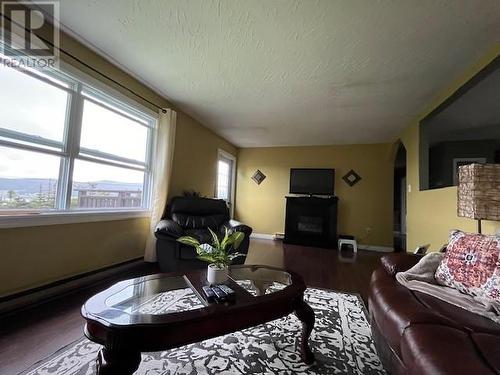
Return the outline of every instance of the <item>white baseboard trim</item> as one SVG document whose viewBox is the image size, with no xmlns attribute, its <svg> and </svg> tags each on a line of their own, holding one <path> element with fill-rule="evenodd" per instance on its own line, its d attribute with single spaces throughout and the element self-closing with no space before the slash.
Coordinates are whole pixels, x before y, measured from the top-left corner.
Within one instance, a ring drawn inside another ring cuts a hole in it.
<svg viewBox="0 0 500 375">
<path fill-rule="evenodd" d="M 273 240 L 275 239 L 274 235 L 270 234 L 258 233 L 252 233 L 250 236 L 250 238 L 259 239 L 269 240 Z"/>
<path fill-rule="evenodd" d="M 364 250 L 389 253 L 392 252 L 394 252 L 394 249 L 392 247 L 382 246 L 370 245 L 362 244 L 358 244 L 358 248 Z"/>
<path fill-rule="evenodd" d="M 66 282 L 47 287 L 47 288 L 34 291 L 5 301 L 0 303 L 0 315 L 7 314 L 17 310 L 22 309 L 28 306 L 36 304 L 56 296 L 62 295 L 76 289 L 91 286 L 91 285 L 115 275 L 119 275 L 125 271 L 134 267 L 145 261 L 141 259 L 128 262 L 125 264 L 113 266 L 97 272 L 70 280 Z"/>
<path fill-rule="evenodd" d="M 358 244 L 358 248 L 364 250 L 372 251 L 381 252 L 387 253 L 394 252 L 394 251 L 393 247 L 362 244 Z M 252 233 L 250 237 L 250 238 L 266 240 L 276 240 L 275 235 L 262 233 Z"/>
</svg>

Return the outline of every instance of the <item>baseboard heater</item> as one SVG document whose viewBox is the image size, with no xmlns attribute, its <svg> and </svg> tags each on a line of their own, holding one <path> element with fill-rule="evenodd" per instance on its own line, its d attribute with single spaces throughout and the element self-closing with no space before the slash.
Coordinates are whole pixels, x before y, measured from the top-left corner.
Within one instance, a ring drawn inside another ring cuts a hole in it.
<svg viewBox="0 0 500 375">
<path fill-rule="evenodd" d="M 5 316 L 20 310 L 46 301 L 52 299 L 59 298 L 64 295 L 73 292 L 77 289 L 89 287 L 105 280 L 111 277 L 115 276 L 135 267 L 139 264 L 144 262 L 143 258 L 141 257 L 124 262 L 99 269 L 53 282 L 47 285 L 24 291 L 11 295 L 0 298 L 0 316 Z"/>
</svg>

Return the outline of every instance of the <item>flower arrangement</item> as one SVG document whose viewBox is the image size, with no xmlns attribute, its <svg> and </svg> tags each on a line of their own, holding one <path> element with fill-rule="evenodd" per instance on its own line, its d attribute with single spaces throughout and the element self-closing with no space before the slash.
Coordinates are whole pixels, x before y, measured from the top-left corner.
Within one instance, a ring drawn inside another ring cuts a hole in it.
<svg viewBox="0 0 500 375">
<path fill-rule="evenodd" d="M 240 253 L 229 253 L 228 250 L 232 244 L 233 249 L 237 250 L 241 244 L 244 238 L 244 233 L 236 231 L 231 233 L 225 227 L 225 236 L 221 241 L 215 232 L 208 228 L 212 236 L 212 244 L 205 243 L 201 244 L 196 238 L 189 236 L 183 236 L 177 239 L 178 242 L 195 248 L 199 259 L 214 265 L 218 268 L 227 268 L 235 258 L 245 255 Z"/>
</svg>

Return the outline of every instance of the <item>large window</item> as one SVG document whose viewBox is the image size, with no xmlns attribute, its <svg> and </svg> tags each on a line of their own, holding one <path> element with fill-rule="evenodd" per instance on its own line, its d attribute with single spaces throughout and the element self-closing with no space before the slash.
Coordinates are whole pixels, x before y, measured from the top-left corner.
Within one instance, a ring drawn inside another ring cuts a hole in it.
<svg viewBox="0 0 500 375">
<path fill-rule="evenodd" d="M 156 121 L 153 115 L 109 90 L 98 88 L 72 75 L 57 71 L 47 71 L 19 70 L 0 64 L 0 215 L 13 215 L 51 211 L 85 210 L 100 211 L 121 210 L 143 210 L 149 208 L 150 198 L 152 155 Z"/>
</svg>

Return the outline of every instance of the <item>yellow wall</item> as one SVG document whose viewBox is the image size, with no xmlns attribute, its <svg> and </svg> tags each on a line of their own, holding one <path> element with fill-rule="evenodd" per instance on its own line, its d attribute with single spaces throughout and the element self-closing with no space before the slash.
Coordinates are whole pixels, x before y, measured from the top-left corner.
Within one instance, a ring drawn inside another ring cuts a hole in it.
<svg viewBox="0 0 500 375">
<path fill-rule="evenodd" d="M 141 256 L 149 221 L 145 218 L 129 220 L 61 225 L 55 225 L 9 229 L 0 229 L 0 240 L 2 256 L 0 267 L 0 295 L 8 294 L 25 289 L 39 286 L 53 281 Z"/>
<path fill-rule="evenodd" d="M 336 168 L 336 193 L 339 197 L 338 233 L 355 235 L 360 243 L 372 245 L 392 246 L 393 170 L 393 146 L 389 144 L 374 144 L 372 145 L 349 145 L 298 147 L 256 148 L 240 149 L 238 155 L 237 191 L 236 200 L 236 215 L 239 220 L 253 227 L 254 232 L 268 234 L 284 231 L 285 205 L 285 197 L 288 193 L 290 168 L 299 167 Z M 351 188 L 340 178 L 353 168 L 363 179 Z M 250 178 L 257 169 L 261 170 L 267 177 L 259 186 Z M 368 237 L 366 228 L 373 228 Z"/>
<path fill-rule="evenodd" d="M 79 224 L 57 225 L 10 229 L 0 229 L 0 252 L 2 256 L 0 264 L 0 297 L 79 274 L 142 256 L 146 235 L 149 230 L 149 219 L 132 219 L 126 220 Z M 217 147 L 235 153 L 237 149 L 195 120 L 178 110 L 176 144 L 172 182 L 172 195 L 187 189 L 195 189 L 209 196 L 213 196 L 215 180 Z M 61 39 L 62 48 L 103 73 L 157 104 L 176 109 L 168 101 L 103 58 L 63 33 Z M 62 59 L 136 100 L 141 100 L 62 53 Z M 141 103 L 150 106 L 145 102 Z"/>
<path fill-rule="evenodd" d="M 407 205 L 408 209 L 407 218 L 407 248 L 410 252 L 418 245 L 431 243 L 431 250 L 437 250 L 446 243 L 450 229 L 459 229 L 475 233 L 477 229 L 476 222 L 471 219 L 457 217 L 457 191 L 456 187 L 419 191 L 419 121 L 476 74 L 500 53 L 500 44 L 477 64 L 473 66 L 459 79 L 454 82 L 433 104 L 416 122 L 412 124 L 403 132 L 401 139 L 407 150 L 407 180 L 411 187 L 411 192 L 407 194 Z M 483 233 L 494 233 L 500 230 L 500 222 L 483 222 Z"/>
<path fill-rule="evenodd" d="M 201 126 L 195 120 L 183 113 L 179 113 L 174 156 L 172 180 L 169 195 L 173 196 L 182 194 L 184 190 L 194 190 L 201 193 L 204 196 L 213 197 L 215 192 L 217 157 L 219 148 L 236 156 L 238 150 L 233 145 L 216 135 L 209 129 Z"/>
</svg>

